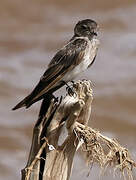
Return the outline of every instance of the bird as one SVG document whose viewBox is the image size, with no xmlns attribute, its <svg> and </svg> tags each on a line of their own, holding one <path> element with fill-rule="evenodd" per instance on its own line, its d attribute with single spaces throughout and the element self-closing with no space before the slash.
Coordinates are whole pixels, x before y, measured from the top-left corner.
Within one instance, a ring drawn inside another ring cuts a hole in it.
<svg viewBox="0 0 136 180">
<path fill-rule="evenodd" d="M 78 21 L 74 28 L 74 34 L 70 40 L 57 52 L 50 62 L 46 70 L 42 76 L 41 77 L 38 83 L 31 93 L 15 106 L 12 110 L 15 110 L 23 107 L 28 108 L 33 104 L 38 101 L 42 99 L 43 99 L 57 90 L 69 82 L 74 80 L 77 76 L 91 66 L 94 62 L 96 58 L 98 48 L 100 43 L 98 39 L 96 38 L 99 30 L 99 26 L 98 25 L 94 20 L 90 19 L 86 19 Z"/>
</svg>

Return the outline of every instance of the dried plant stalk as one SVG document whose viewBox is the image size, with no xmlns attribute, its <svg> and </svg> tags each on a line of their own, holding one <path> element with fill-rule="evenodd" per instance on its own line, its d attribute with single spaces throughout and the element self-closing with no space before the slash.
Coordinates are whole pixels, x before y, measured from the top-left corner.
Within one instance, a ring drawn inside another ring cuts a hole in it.
<svg viewBox="0 0 136 180">
<path fill-rule="evenodd" d="M 91 128 L 92 127 L 85 126 L 77 122 L 75 124 L 74 131 L 78 139 L 83 142 L 83 148 L 82 146 L 83 151 L 86 151 L 88 164 L 90 164 L 93 162 L 97 162 L 103 169 L 108 166 L 110 166 L 114 167 L 114 171 L 115 170 L 119 169 L 123 175 L 127 180 L 133 180 L 132 171 L 133 168 L 136 167 L 136 163 L 132 159 L 128 150 L 120 145 L 115 139 L 111 139 L 103 135 L 99 132 L 98 131 Z M 126 177 L 125 175 L 125 171 L 128 176 Z"/>
<path fill-rule="evenodd" d="M 116 168 L 120 169 L 123 173 L 125 168 L 132 179 L 131 169 L 136 166 L 135 162 L 131 159 L 128 150 L 120 146 L 118 142 L 109 138 L 104 136 L 97 131 L 87 126 L 91 113 L 92 94 L 91 83 L 92 82 L 84 80 L 82 81 L 77 81 L 72 87 L 75 92 L 74 96 L 71 96 L 68 94 L 58 102 L 53 96 L 49 96 L 45 97 L 41 107 L 38 120 L 34 128 L 32 144 L 30 153 L 27 165 L 22 171 L 22 180 L 69 180 L 71 172 L 73 160 L 76 151 L 82 143 L 82 148 L 87 154 L 87 159 L 89 164 L 93 161 L 98 162 L 101 167 L 105 167 L 112 164 Z M 59 144 L 60 140 L 64 135 L 61 130 L 65 127 L 68 132 L 63 141 Z M 104 142 L 108 148 L 108 152 L 106 153 L 103 146 Z"/>
</svg>

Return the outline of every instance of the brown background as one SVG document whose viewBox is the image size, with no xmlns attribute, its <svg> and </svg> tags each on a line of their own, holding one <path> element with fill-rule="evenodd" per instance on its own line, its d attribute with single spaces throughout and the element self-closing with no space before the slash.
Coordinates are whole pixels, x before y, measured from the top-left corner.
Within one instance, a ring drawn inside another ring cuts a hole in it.
<svg viewBox="0 0 136 180">
<path fill-rule="evenodd" d="M 5 0 L 0 2 L 0 180 L 11 180 L 20 179 L 20 169 L 24 167 L 26 162 L 31 142 L 32 128 L 36 120 L 39 109 L 40 103 L 37 103 L 28 110 L 22 109 L 12 113 L 11 109 L 15 104 L 30 92 L 41 76 L 46 68 L 48 63 L 56 51 L 70 39 L 73 34 L 73 28 L 78 20 L 86 18 L 91 18 L 96 20 L 100 26 L 100 30 L 99 37 L 101 44 L 95 64 L 78 79 L 86 78 L 91 79 L 94 85 L 94 97 L 92 113 L 92 117 L 90 121 L 91 125 L 110 137 L 114 137 L 119 139 L 120 143 L 130 149 L 135 160 L 136 158 L 136 78 L 136 1 L 132 0 L 97 0 L 93 1 L 89 0 L 77 0 L 73 1 L 59 0 L 54 1 L 48 0 Z M 79 154 L 77 154 L 74 162 L 75 166 L 72 175 L 72 180 L 81 179 L 88 179 L 99 180 L 100 171 L 96 164 L 91 171 L 89 178 L 86 178 L 88 171 L 83 160 Z M 100 179 L 105 180 L 112 180 L 113 172 L 106 172 L 106 174 Z M 115 179 L 121 179 L 116 177 Z"/>
</svg>

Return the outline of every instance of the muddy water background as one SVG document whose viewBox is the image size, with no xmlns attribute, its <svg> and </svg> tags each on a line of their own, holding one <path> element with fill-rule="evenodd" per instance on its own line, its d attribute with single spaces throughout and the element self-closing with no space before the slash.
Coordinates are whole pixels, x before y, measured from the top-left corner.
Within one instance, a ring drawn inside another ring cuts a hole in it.
<svg viewBox="0 0 136 180">
<path fill-rule="evenodd" d="M 58 0 L 54 1 L 38 0 L 5 0 L 0 2 L 0 91 L 0 180 L 7 180 L 20 179 L 20 169 L 24 167 L 26 162 L 31 142 L 32 128 L 36 120 L 39 109 L 40 103 L 38 103 L 28 110 L 22 109 L 13 113 L 11 109 L 14 105 L 31 91 L 33 86 L 38 82 L 39 78 L 43 73 L 48 63 L 53 55 L 73 34 L 73 27 L 78 20 L 86 18 L 92 18 L 99 22 L 101 29 L 99 36 L 101 44 L 97 58 L 94 66 L 79 78 L 87 78 L 92 80 L 94 84 L 94 98 L 92 112 L 92 117 L 89 124 L 100 130 L 110 137 L 118 138 L 122 145 L 130 149 L 133 156 L 136 159 L 136 99 L 136 1 L 124 0 L 110 0 L 80 1 L 82 0 L 74 1 L 70 0 L 68 1 Z M 83 161 L 78 154 L 76 155 L 74 168 L 71 179 L 91 179 L 95 180 L 99 179 L 99 169 L 95 165 L 88 178 L 86 176 L 88 172 Z M 101 179 L 112 179 L 112 172 L 107 172 Z M 121 179 L 116 177 L 115 179 Z"/>
</svg>

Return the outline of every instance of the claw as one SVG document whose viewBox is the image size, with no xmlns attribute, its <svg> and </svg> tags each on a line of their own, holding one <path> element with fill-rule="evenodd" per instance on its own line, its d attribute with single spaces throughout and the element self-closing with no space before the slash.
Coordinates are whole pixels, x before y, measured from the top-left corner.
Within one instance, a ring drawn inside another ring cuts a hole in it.
<svg viewBox="0 0 136 180">
<path fill-rule="evenodd" d="M 68 93 L 70 96 L 74 96 L 74 92 L 75 93 L 73 88 L 69 87 L 66 88 L 68 89 L 66 89 Z"/>
<path fill-rule="evenodd" d="M 75 92 L 73 85 L 74 87 L 75 82 L 73 81 L 71 81 L 72 85 L 73 86 L 69 86 L 64 80 L 63 82 L 66 86 L 66 90 L 70 96 L 76 97 L 77 96 L 76 91 Z"/>
<path fill-rule="evenodd" d="M 72 79 L 71 83 L 74 85 L 75 83 Z"/>
</svg>

